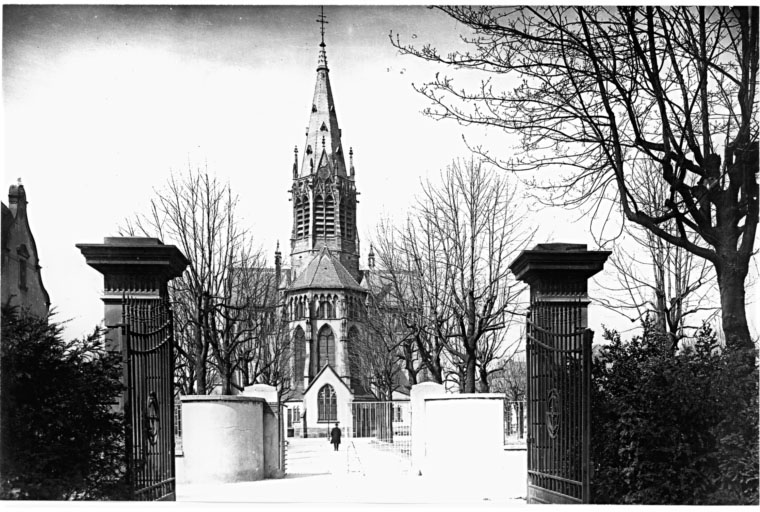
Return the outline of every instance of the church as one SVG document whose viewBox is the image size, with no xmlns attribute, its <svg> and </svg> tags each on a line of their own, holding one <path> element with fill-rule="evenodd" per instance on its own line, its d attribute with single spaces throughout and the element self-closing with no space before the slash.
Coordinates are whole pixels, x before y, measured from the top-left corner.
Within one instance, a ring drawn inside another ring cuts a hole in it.
<svg viewBox="0 0 760 512">
<path fill-rule="evenodd" d="M 290 250 L 290 270 L 282 271 L 281 292 L 289 331 L 292 337 L 291 378 L 290 390 L 283 398 L 288 409 L 287 434 L 301 437 L 325 436 L 337 421 L 344 430 L 352 424 L 350 403 L 377 400 L 370 392 L 364 389 L 356 375 L 352 375 L 353 348 L 365 331 L 364 321 L 367 296 L 367 270 L 359 270 L 360 248 L 357 226 L 357 195 L 352 148 L 345 149 L 330 81 L 323 26 L 317 66 L 316 81 L 305 142 L 301 151 L 296 146 L 292 170 L 292 186 L 290 190 L 293 216 Z M 282 257 L 278 247 L 274 263 L 279 272 L 282 265 Z M 369 263 L 374 267 L 373 256 L 370 252 Z"/>
</svg>

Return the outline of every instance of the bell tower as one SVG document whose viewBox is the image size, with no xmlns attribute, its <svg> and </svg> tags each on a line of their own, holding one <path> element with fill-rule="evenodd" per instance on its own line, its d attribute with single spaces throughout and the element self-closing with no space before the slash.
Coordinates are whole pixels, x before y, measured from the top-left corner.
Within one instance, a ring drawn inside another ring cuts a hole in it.
<svg viewBox="0 0 760 512">
<path fill-rule="evenodd" d="M 320 25 L 321 39 L 318 61 L 316 82 L 303 151 L 299 158 L 299 151 L 296 145 L 292 172 L 293 182 L 290 192 L 293 209 L 293 225 L 291 239 L 291 266 L 295 279 L 323 247 L 329 248 L 356 281 L 360 280 L 359 263 L 359 241 L 356 227 L 357 193 L 354 179 L 353 150 L 349 148 L 347 165 L 335 105 L 330 84 L 324 38 L 324 27 L 327 21 L 321 13 L 317 21 Z"/>
</svg>

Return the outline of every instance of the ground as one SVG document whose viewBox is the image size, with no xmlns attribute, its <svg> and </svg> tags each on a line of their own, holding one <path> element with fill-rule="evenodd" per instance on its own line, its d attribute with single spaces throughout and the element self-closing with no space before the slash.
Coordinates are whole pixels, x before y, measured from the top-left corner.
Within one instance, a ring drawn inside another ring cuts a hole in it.
<svg viewBox="0 0 760 512">
<path fill-rule="evenodd" d="M 367 439 L 345 439 L 337 453 L 325 438 L 307 439 L 290 438 L 288 447 L 286 478 L 228 484 L 188 484 L 183 482 L 182 457 L 177 459 L 177 500 L 183 502 L 248 502 L 297 505 L 308 504 L 382 504 L 394 506 L 428 504 L 449 505 L 459 508 L 512 506 L 525 504 L 526 472 L 526 454 L 525 450 L 503 451 L 503 461 L 497 472 L 484 479 L 467 478 L 468 468 L 459 468 L 453 460 L 451 477 L 435 478 L 411 474 L 409 460 Z"/>
</svg>

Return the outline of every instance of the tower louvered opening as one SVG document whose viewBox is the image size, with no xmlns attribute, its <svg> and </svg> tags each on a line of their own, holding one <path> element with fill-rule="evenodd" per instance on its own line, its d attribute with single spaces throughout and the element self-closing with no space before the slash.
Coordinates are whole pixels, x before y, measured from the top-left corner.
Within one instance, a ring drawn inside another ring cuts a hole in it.
<svg viewBox="0 0 760 512">
<path fill-rule="evenodd" d="M 310 211 L 308 198 L 302 197 L 296 204 L 296 238 L 302 238 L 308 236 L 309 230 Z"/>
<path fill-rule="evenodd" d="M 355 204 L 353 204 L 349 201 L 345 209 L 345 214 L 346 218 L 345 225 L 345 234 L 346 238 L 353 239 L 355 235 L 354 236 L 355 216 Z"/>
<path fill-rule="evenodd" d="M 325 233 L 325 201 L 323 195 L 316 195 L 314 203 L 314 221 L 315 234 L 318 236 L 323 236 Z"/>
<path fill-rule="evenodd" d="M 327 196 L 325 203 L 325 236 L 335 236 L 335 202 L 333 196 Z"/>
<path fill-rule="evenodd" d="M 341 197 L 339 211 L 340 232 L 344 237 L 348 237 L 347 229 L 346 216 L 346 202 L 344 197 Z"/>
</svg>

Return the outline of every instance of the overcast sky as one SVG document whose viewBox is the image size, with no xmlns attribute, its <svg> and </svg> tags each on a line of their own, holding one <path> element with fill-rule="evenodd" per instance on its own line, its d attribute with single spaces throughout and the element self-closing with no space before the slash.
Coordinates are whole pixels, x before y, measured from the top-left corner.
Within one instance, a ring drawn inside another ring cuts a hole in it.
<svg viewBox="0 0 760 512">
<path fill-rule="evenodd" d="M 102 318 L 102 276 L 86 265 L 75 243 L 97 243 L 116 234 L 124 219 L 145 211 L 155 188 L 161 188 L 171 172 L 202 166 L 230 184 L 239 197 L 239 218 L 252 232 L 271 260 L 278 239 L 287 253 L 292 219 L 288 198 L 294 146 L 302 147 L 315 82 L 319 39 L 318 7 L 38 6 L 5 6 L 3 13 L 3 190 L 20 177 L 27 191 L 30 223 L 37 243 L 45 283 L 60 320 L 70 319 L 66 332 L 70 338 L 91 330 Z M 412 203 L 422 177 L 433 176 L 454 158 L 468 156 L 460 126 L 423 117 L 426 101 L 411 86 L 433 78 L 440 69 L 410 57 L 400 57 L 387 38 L 391 30 L 410 42 L 426 41 L 449 49 L 457 46 L 461 28 L 441 13 L 422 7 L 365 7 L 327 6 L 326 38 L 328 63 L 343 144 L 354 149 L 357 188 L 361 192 L 358 219 L 363 263 L 377 222 L 385 216 L 398 219 Z M 569 215 L 549 211 L 535 216 L 537 242 L 560 241 L 593 244 L 586 225 Z M 467 128 L 468 139 L 508 150 L 516 142 L 499 131 Z M 592 313 L 591 327 L 598 329 L 601 316 Z"/>
</svg>

